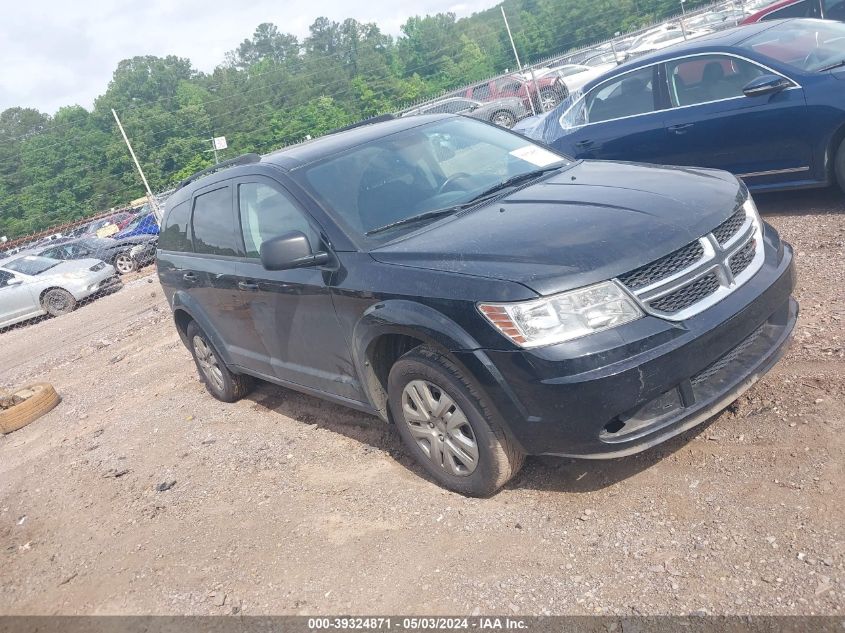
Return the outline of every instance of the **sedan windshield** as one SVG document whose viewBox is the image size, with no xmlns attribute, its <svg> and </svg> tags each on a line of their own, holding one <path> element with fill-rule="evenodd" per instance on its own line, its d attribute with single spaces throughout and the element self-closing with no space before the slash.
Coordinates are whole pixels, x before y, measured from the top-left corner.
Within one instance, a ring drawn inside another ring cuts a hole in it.
<svg viewBox="0 0 845 633">
<path fill-rule="evenodd" d="M 32 276 L 40 274 L 62 263 L 58 260 L 39 256 L 26 256 L 4 264 L 4 268 L 19 273 Z"/>
<path fill-rule="evenodd" d="M 784 22 L 752 37 L 742 43 L 742 47 L 804 71 L 813 72 L 820 72 L 845 62 L 845 24 L 826 20 L 801 19 Z"/>
<path fill-rule="evenodd" d="M 419 222 L 430 222 L 461 209 L 507 182 L 522 183 L 511 179 L 536 172 L 538 178 L 551 166 L 569 165 L 569 159 L 502 129 L 469 119 L 457 118 L 438 121 L 398 132 L 355 147 L 302 169 L 302 175 L 309 189 L 328 207 L 334 210 L 337 219 L 359 237 L 369 235 L 384 239 L 393 239 L 395 231 L 419 228 Z"/>
</svg>

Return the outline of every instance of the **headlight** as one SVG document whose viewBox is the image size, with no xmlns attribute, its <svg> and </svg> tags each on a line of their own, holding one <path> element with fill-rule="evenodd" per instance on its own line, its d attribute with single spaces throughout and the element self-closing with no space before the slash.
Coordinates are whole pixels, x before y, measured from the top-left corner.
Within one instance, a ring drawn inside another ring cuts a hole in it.
<svg viewBox="0 0 845 633">
<path fill-rule="evenodd" d="M 759 212 L 753 199 L 749 193 L 743 207 L 747 215 L 751 215 L 756 222 L 758 228 L 762 228 L 762 222 L 760 217 Z"/>
<path fill-rule="evenodd" d="M 529 301 L 505 304 L 479 304 L 479 309 L 492 325 L 514 343 L 524 348 L 535 347 L 563 342 L 601 331 L 641 318 L 643 313 L 631 297 L 614 282 L 608 281 L 583 288 Z"/>
</svg>

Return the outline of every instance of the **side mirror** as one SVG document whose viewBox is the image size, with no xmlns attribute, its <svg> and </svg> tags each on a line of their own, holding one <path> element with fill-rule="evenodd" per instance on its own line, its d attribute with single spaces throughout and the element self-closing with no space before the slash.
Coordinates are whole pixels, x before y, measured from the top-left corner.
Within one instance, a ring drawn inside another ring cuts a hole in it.
<svg viewBox="0 0 845 633">
<path fill-rule="evenodd" d="M 314 253 L 306 235 L 300 231 L 292 231 L 270 239 L 262 243 L 260 250 L 260 259 L 265 269 L 272 271 L 284 270 L 328 264 L 329 256 L 327 252 Z"/>
<path fill-rule="evenodd" d="M 8 279 L 6 283 L 7 286 L 13 286 L 20 285 L 23 283 L 23 279 L 15 277 L 11 277 L 13 278 Z"/>
<path fill-rule="evenodd" d="M 743 89 L 743 93 L 748 97 L 753 97 L 771 95 L 782 91 L 792 86 L 792 82 L 783 77 L 775 75 L 763 75 L 749 82 Z"/>
</svg>

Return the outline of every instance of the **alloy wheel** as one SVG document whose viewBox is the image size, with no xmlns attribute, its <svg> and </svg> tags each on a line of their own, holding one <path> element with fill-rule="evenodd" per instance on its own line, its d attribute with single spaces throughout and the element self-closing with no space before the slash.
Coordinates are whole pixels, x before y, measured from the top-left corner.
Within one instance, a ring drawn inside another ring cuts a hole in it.
<svg viewBox="0 0 845 633">
<path fill-rule="evenodd" d="M 119 254 L 115 260 L 115 266 L 120 274 L 126 274 L 131 272 L 134 270 L 135 266 L 133 258 L 127 254 Z"/>
<path fill-rule="evenodd" d="M 219 362 L 216 356 L 208 343 L 201 337 L 197 335 L 193 339 L 193 345 L 197 360 L 201 370 L 206 378 L 214 384 L 219 390 L 223 390 L 225 386 L 223 375 Z"/>
<path fill-rule="evenodd" d="M 413 380 L 406 385 L 402 394 L 402 409 L 404 420 L 414 440 L 426 456 L 438 467 L 453 475 L 460 476 L 470 476 L 478 466 L 479 452 L 475 434 L 466 416 L 454 400 L 438 386 L 426 380 Z"/>
</svg>

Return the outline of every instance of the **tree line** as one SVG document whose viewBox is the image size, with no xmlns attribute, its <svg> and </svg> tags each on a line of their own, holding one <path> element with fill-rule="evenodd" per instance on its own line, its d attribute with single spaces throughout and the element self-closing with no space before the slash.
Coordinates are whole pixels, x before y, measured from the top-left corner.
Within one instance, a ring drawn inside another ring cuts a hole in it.
<svg viewBox="0 0 845 633">
<path fill-rule="evenodd" d="M 225 157 L 248 152 L 263 153 L 374 115 L 387 112 L 516 67 L 498 6 L 461 19 L 450 13 L 409 17 L 397 38 L 382 33 L 377 24 L 316 18 L 304 40 L 269 23 L 261 24 L 210 73 L 198 72 L 187 58 L 143 56 L 120 61 L 104 93 L 96 99 L 91 110 L 75 105 L 64 106 L 52 115 L 31 108 L 13 107 L 0 113 L 0 234 L 14 238 L 120 206 L 144 194 L 110 111 L 117 110 L 154 191 L 161 191 L 212 162 L 209 138 L 226 135 L 229 145 Z M 677 13 L 678 0 L 504 0 L 520 59 L 532 61 L 608 38 Z M 705 0 L 688 0 L 688 8 Z"/>
</svg>

